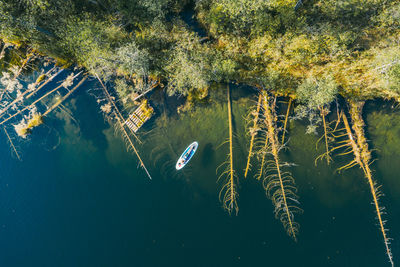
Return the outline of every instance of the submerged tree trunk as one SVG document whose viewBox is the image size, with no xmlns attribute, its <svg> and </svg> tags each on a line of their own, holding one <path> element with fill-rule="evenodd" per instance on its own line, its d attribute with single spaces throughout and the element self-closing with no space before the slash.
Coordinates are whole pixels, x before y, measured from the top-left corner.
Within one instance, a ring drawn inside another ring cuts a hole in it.
<svg viewBox="0 0 400 267">
<path fill-rule="evenodd" d="M 287 110 L 285 117 L 283 129 L 281 144 L 283 145 L 285 141 L 285 137 L 287 126 L 288 119 L 290 112 L 290 111 L 292 100 L 291 96 L 289 99 Z"/>
<path fill-rule="evenodd" d="M 3 125 L 3 129 L 6 135 L 12 149 L 12 150 L 20 162 L 21 160 L 21 158 L 12 140 L 5 127 Z"/>
<path fill-rule="evenodd" d="M 383 209 L 379 202 L 379 196 L 382 195 L 379 190 L 379 187 L 375 181 L 373 181 L 372 174 L 369 166 L 371 162 L 371 156 L 365 136 L 363 128 L 364 126 L 364 122 L 361 115 L 364 102 L 356 102 L 350 101 L 350 113 L 352 120 L 352 128 L 355 133 L 360 155 L 359 156 L 365 176 L 369 185 L 375 208 L 379 225 L 380 230 L 385 244 L 386 249 L 386 253 L 392 266 L 394 265 L 393 259 L 390 247 L 390 241 L 387 235 L 387 230 L 384 226 L 385 223 L 382 218 L 382 213 Z"/>
<path fill-rule="evenodd" d="M 72 89 L 60 99 L 49 108 L 44 112 L 42 116 L 44 117 L 46 116 L 55 109 L 61 104 L 74 92 L 82 85 L 87 78 L 88 77 L 83 77 L 80 82 Z"/>
<path fill-rule="evenodd" d="M 244 177 L 246 178 L 250 166 L 250 162 L 253 152 L 252 153 L 254 141 L 256 134 L 257 136 L 258 129 L 257 125 L 262 101 L 262 96 L 260 93 L 259 96 L 256 109 L 255 112 L 253 122 L 253 126 L 250 131 L 251 138 L 250 143 L 249 151 Z"/>
<path fill-rule="evenodd" d="M 237 192 L 235 178 L 235 174 L 233 166 L 233 136 L 232 115 L 231 100 L 230 93 L 230 89 L 228 84 L 227 89 L 228 113 L 229 135 L 229 150 L 228 159 L 226 163 L 228 168 L 219 176 L 218 180 L 223 176 L 227 176 L 225 179 L 224 184 L 220 192 L 220 198 L 223 203 L 223 207 L 231 214 L 234 209 L 237 215 L 239 208 L 238 209 L 237 198 L 238 194 Z"/>
<path fill-rule="evenodd" d="M 97 74 L 96 77 L 99 81 L 103 89 L 105 95 L 109 103 L 114 107 L 114 111 L 116 119 L 118 124 L 117 124 L 122 132 L 124 140 L 126 140 L 126 141 L 128 145 L 128 150 L 132 149 L 137 157 L 140 163 L 140 165 L 145 171 L 150 180 L 152 179 L 152 178 L 139 154 L 139 152 L 134 145 L 128 133 L 125 128 L 124 119 L 118 108 L 114 102 L 111 96 L 106 87 L 101 80 Z M 132 129 L 130 131 L 133 133 Z M 137 139 L 136 135 L 134 135 Z"/>
<path fill-rule="evenodd" d="M 297 190 L 294 183 L 294 180 L 290 173 L 286 171 L 282 171 L 282 167 L 287 164 L 281 162 L 279 155 L 279 152 L 283 146 L 278 142 L 278 132 L 276 126 L 276 118 L 275 111 L 270 107 L 268 96 L 266 92 L 263 92 L 263 106 L 265 118 L 266 132 L 269 145 L 269 153 L 272 155 L 273 159 L 268 162 L 267 170 L 267 174 L 263 182 L 267 194 L 271 199 L 275 208 L 275 215 L 282 223 L 288 235 L 292 237 L 297 242 L 297 237 L 299 225 L 294 220 L 294 214 L 302 211 L 295 205 L 298 204 L 296 192 Z"/>
<path fill-rule="evenodd" d="M 41 88 L 49 82 L 62 71 L 61 69 L 58 73 L 52 76 L 45 82 L 40 86 L 32 92 L 29 90 L 27 90 L 15 99 L 9 104 L 0 111 L 0 119 L 6 111 L 13 106 L 19 102 L 23 101 L 26 94 L 30 93 L 27 97 L 27 99 L 34 93 L 38 92 Z M 61 86 L 56 87 L 59 88 L 61 88 Z"/>
</svg>

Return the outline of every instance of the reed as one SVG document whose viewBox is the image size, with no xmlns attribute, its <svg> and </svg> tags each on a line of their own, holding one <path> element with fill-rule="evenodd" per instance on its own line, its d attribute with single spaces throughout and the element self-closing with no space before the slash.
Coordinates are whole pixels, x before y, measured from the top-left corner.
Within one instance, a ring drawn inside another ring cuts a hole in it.
<svg viewBox="0 0 400 267">
<path fill-rule="evenodd" d="M 293 178 L 290 172 L 281 170 L 283 167 L 289 165 L 286 163 L 282 163 L 279 156 L 279 151 L 284 147 L 278 141 L 278 133 L 276 125 L 276 115 L 269 102 L 268 96 L 267 92 L 263 92 L 263 107 L 265 119 L 266 133 L 268 138 L 269 148 L 269 154 L 272 154 L 273 159 L 267 161 L 266 174 L 263 181 L 263 185 L 267 195 L 271 199 L 274 206 L 274 211 L 275 217 L 281 221 L 288 235 L 296 241 L 299 228 L 299 224 L 294 221 L 294 215 L 303 212 L 297 205 L 298 203 L 298 196 L 296 195 L 297 189 Z"/>
<path fill-rule="evenodd" d="M 258 129 L 257 123 L 258 123 L 259 114 L 261 106 L 262 99 L 262 95 L 260 93 L 259 96 L 256 109 L 254 112 L 252 112 L 254 118 L 253 119 L 253 125 L 249 132 L 251 136 L 249 151 L 249 153 L 247 159 L 247 163 L 246 165 L 244 177 L 246 178 L 249 170 L 250 165 L 250 161 L 253 154 L 252 149 L 253 151 L 253 147 L 255 136 L 257 135 Z"/>
<path fill-rule="evenodd" d="M 223 204 L 223 208 L 228 211 L 230 215 L 234 209 L 237 215 L 239 208 L 238 209 L 237 199 L 238 195 L 237 190 L 237 186 L 235 180 L 236 175 L 233 166 L 233 137 L 232 114 L 231 101 L 229 84 L 227 87 L 228 112 L 229 136 L 228 143 L 229 141 L 229 151 L 227 159 L 228 160 L 221 165 L 226 165 L 226 168 L 222 174 L 218 178 L 218 182 L 224 176 L 224 184 L 220 191 L 219 196 L 220 200 Z"/>
</svg>

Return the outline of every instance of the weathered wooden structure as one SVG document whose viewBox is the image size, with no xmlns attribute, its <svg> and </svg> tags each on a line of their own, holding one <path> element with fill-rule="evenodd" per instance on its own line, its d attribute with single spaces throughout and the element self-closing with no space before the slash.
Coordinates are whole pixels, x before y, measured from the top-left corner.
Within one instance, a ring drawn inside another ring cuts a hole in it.
<svg viewBox="0 0 400 267">
<path fill-rule="evenodd" d="M 136 133 L 143 124 L 148 120 L 149 120 L 154 112 L 154 109 L 149 105 L 147 101 L 143 101 L 137 109 L 129 115 L 128 119 L 124 122 L 132 131 Z"/>
</svg>

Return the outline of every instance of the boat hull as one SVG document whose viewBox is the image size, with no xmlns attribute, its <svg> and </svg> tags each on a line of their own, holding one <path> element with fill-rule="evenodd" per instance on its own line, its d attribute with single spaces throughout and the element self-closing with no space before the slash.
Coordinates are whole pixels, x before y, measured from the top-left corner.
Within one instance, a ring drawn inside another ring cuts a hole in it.
<svg viewBox="0 0 400 267">
<path fill-rule="evenodd" d="M 178 160 L 176 164 L 176 169 L 179 170 L 186 166 L 186 165 L 191 159 L 195 153 L 197 149 L 198 145 L 198 142 L 195 141 L 187 147 Z"/>
</svg>

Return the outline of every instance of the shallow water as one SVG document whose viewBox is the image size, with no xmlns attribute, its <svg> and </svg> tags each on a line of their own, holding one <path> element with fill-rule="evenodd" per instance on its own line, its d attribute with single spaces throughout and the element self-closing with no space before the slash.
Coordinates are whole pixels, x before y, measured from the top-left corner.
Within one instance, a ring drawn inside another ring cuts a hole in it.
<svg viewBox="0 0 400 267">
<path fill-rule="evenodd" d="M 154 180 L 149 180 L 138 166 L 136 158 L 126 151 L 123 141 L 104 120 L 93 97 L 84 91 L 97 86 L 93 81 L 85 85 L 66 106 L 72 117 L 60 109 L 45 121 L 45 125 L 35 130 L 28 140 L 17 140 L 24 160 L 20 162 L 12 157 L 4 135 L 0 140 L 1 155 L 0 186 L 0 266 L 276 266 L 389 266 L 381 236 L 377 227 L 369 189 L 360 169 L 356 168 L 339 173 L 334 171 L 351 158 L 336 158 L 331 167 L 320 161 L 316 168 L 313 161 L 319 153 L 314 146 L 319 136 L 305 134 L 305 123 L 291 121 L 289 125 L 289 148 L 282 157 L 296 164 L 291 170 L 298 186 L 301 206 L 305 213 L 296 217 L 301 226 L 297 244 L 288 237 L 279 221 L 274 219 L 271 201 L 267 199 L 260 183 L 252 178 L 256 170 L 255 166 L 247 179 L 242 179 L 246 161 L 248 136 L 244 134 L 244 118 L 255 99 L 250 88 L 233 87 L 234 143 L 234 165 L 239 177 L 239 216 L 229 216 L 222 208 L 217 196 L 221 185 L 217 180 L 216 168 L 225 160 L 228 150 L 227 145 L 220 145 L 228 138 L 227 111 L 224 86 L 213 89 L 209 100 L 190 113 L 179 115 L 174 113 L 178 100 L 170 98 L 164 100 L 158 91 L 152 95 L 157 115 L 141 131 L 140 137 L 145 143 L 138 148 Z M 380 183 L 385 194 L 381 202 L 387 207 L 389 236 L 393 238 L 392 247 L 396 263 L 400 255 L 400 181 L 397 174 L 400 169 L 399 160 L 400 111 L 383 102 L 370 102 L 365 108 L 367 133 L 377 161 L 372 164 L 375 179 Z M 174 171 L 175 162 L 181 153 L 193 140 L 197 140 L 200 146 L 189 164 L 180 172 Z M 278 112 L 284 114 L 284 103 Z"/>
</svg>

